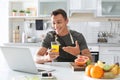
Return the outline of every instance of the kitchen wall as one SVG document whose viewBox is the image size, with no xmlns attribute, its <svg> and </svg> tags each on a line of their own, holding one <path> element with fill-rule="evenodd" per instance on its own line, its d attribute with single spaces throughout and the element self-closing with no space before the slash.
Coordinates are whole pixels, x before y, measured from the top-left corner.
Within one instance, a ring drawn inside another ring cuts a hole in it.
<svg viewBox="0 0 120 80">
<path fill-rule="evenodd" d="M 69 19 L 69 25 L 68 23 L 69 28 L 77 31 L 83 33 L 84 37 L 85 37 L 87 42 L 90 43 L 97 43 L 98 36 L 98 32 L 100 31 L 105 32 L 112 33 L 113 36 L 108 38 L 109 39 L 108 42 L 111 43 L 117 43 L 119 42 L 120 44 L 120 28 L 118 27 L 120 23 L 119 24 L 120 19 L 119 18 L 115 18 L 119 20 L 114 22 L 112 22 L 112 26 L 111 28 L 111 23 L 108 18 L 98 17 L 92 13 L 79 13 L 75 14 L 75 12 Z M 41 40 L 44 36 L 50 29 L 44 30 L 35 30 L 35 21 L 32 22 L 34 23 L 32 28 L 28 28 L 29 24 L 28 26 L 24 20 L 22 21 L 24 22 L 19 21 L 16 23 L 15 23 L 8 25 L 8 1 L 1 0 L 0 3 L 1 3 L 0 6 L 1 6 L 0 13 L 1 11 L 0 16 L 1 17 L 0 24 L 0 43 L 4 43 L 9 42 L 9 37 L 9 35 L 11 39 L 10 40 L 12 40 L 12 33 L 10 35 L 9 32 L 10 31 L 12 32 L 12 27 L 13 29 L 18 25 L 20 25 L 21 35 L 22 37 L 22 31 L 24 31 L 24 29 L 30 33 L 31 35 L 36 37 L 38 41 L 42 41 Z M 4 38 L 3 36 L 4 33 Z M 113 17 L 112 19 L 114 19 Z M 14 21 L 16 21 L 15 19 Z M 23 24 L 24 23 L 26 24 Z"/>
<path fill-rule="evenodd" d="M 9 35 L 8 30 L 9 30 L 8 27 L 8 0 L 0 0 L 0 8 L 1 6 L 0 11 L 0 44 L 6 42 L 8 42 L 9 39 L 7 38 L 9 38 L 8 33 Z"/>
<path fill-rule="evenodd" d="M 75 30 L 83 34 L 87 42 L 87 43 L 97 43 L 98 42 L 98 34 L 99 32 L 105 32 L 107 35 L 109 34 L 112 33 L 113 37 L 111 37 L 109 36 L 107 37 L 108 43 L 117 43 L 120 42 L 119 36 L 120 37 L 120 26 L 119 25 L 120 23 L 119 21 L 113 21 L 111 22 L 111 21 L 109 21 L 110 19 L 107 18 L 96 18 L 96 17 L 95 18 L 93 14 L 73 14 L 72 17 L 69 18 L 69 23 L 68 26 L 70 29 Z M 37 38 L 42 38 L 44 34 L 45 35 L 50 29 L 47 29 L 47 30 L 39 30 L 34 32 L 35 35 Z M 114 20 L 114 19 L 111 19 L 111 20 Z M 116 18 L 115 20 L 117 20 Z M 112 26 L 111 23 L 112 23 Z M 113 34 L 114 33 L 114 34 Z"/>
</svg>

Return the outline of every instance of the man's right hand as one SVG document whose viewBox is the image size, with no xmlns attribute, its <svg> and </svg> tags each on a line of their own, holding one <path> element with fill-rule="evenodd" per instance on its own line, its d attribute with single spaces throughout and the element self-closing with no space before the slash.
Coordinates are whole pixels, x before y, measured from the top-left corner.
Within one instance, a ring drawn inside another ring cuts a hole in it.
<svg viewBox="0 0 120 80">
<path fill-rule="evenodd" d="M 53 61 L 55 59 L 59 56 L 59 52 L 52 52 L 52 49 L 50 49 L 46 52 L 48 52 L 49 60 Z"/>
</svg>

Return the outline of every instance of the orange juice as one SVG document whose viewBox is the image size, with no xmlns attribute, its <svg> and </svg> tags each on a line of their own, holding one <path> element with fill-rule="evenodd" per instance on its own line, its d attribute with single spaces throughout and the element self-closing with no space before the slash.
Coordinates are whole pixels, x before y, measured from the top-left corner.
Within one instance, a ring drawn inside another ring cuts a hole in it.
<svg viewBox="0 0 120 80">
<path fill-rule="evenodd" d="M 56 42 L 51 42 L 51 46 L 52 52 L 59 52 L 59 44 L 55 43 Z"/>
</svg>

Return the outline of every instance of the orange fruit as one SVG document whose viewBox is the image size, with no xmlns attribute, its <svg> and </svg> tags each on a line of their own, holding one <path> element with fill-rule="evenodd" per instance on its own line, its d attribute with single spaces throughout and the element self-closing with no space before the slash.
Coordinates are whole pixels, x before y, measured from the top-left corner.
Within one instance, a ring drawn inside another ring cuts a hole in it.
<svg viewBox="0 0 120 80">
<path fill-rule="evenodd" d="M 87 60 L 81 59 L 75 59 L 75 65 L 81 66 L 85 65 L 86 61 Z"/>
<path fill-rule="evenodd" d="M 85 75 L 89 76 L 90 78 L 91 76 L 90 71 L 91 69 L 94 65 L 91 64 L 89 65 L 85 68 Z"/>
<path fill-rule="evenodd" d="M 76 65 L 80 66 L 84 66 L 89 59 L 87 56 L 78 56 L 80 57 L 76 57 L 78 58 L 74 60 L 75 64 Z"/>
<path fill-rule="evenodd" d="M 93 66 L 90 70 L 90 74 L 92 78 L 102 78 L 104 74 L 104 72 L 102 68 L 98 66 Z"/>
<path fill-rule="evenodd" d="M 85 56 L 78 56 L 78 59 L 83 59 L 87 61 L 89 60 L 89 57 Z"/>
</svg>

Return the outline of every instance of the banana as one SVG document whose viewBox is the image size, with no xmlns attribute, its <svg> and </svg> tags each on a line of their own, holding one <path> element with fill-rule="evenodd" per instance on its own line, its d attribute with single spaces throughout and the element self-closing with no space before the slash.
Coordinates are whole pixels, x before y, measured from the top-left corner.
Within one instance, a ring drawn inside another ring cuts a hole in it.
<svg viewBox="0 0 120 80">
<path fill-rule="evenodd" d="M 113 79 L 117 76 L 111 72 L 104 72 L 103 79 Z"/>
<path fill-rule="evenodd" d="M 120 65 L 119 67 L 119 75 L 120 73 Z"/>
<path fill-rule="evenodd" d="M 119 73 L 119 67 L 116 63 L 113 68 L 111 70 L 112 73 L 116 75 L 120 74 Z"/>
</svg>

